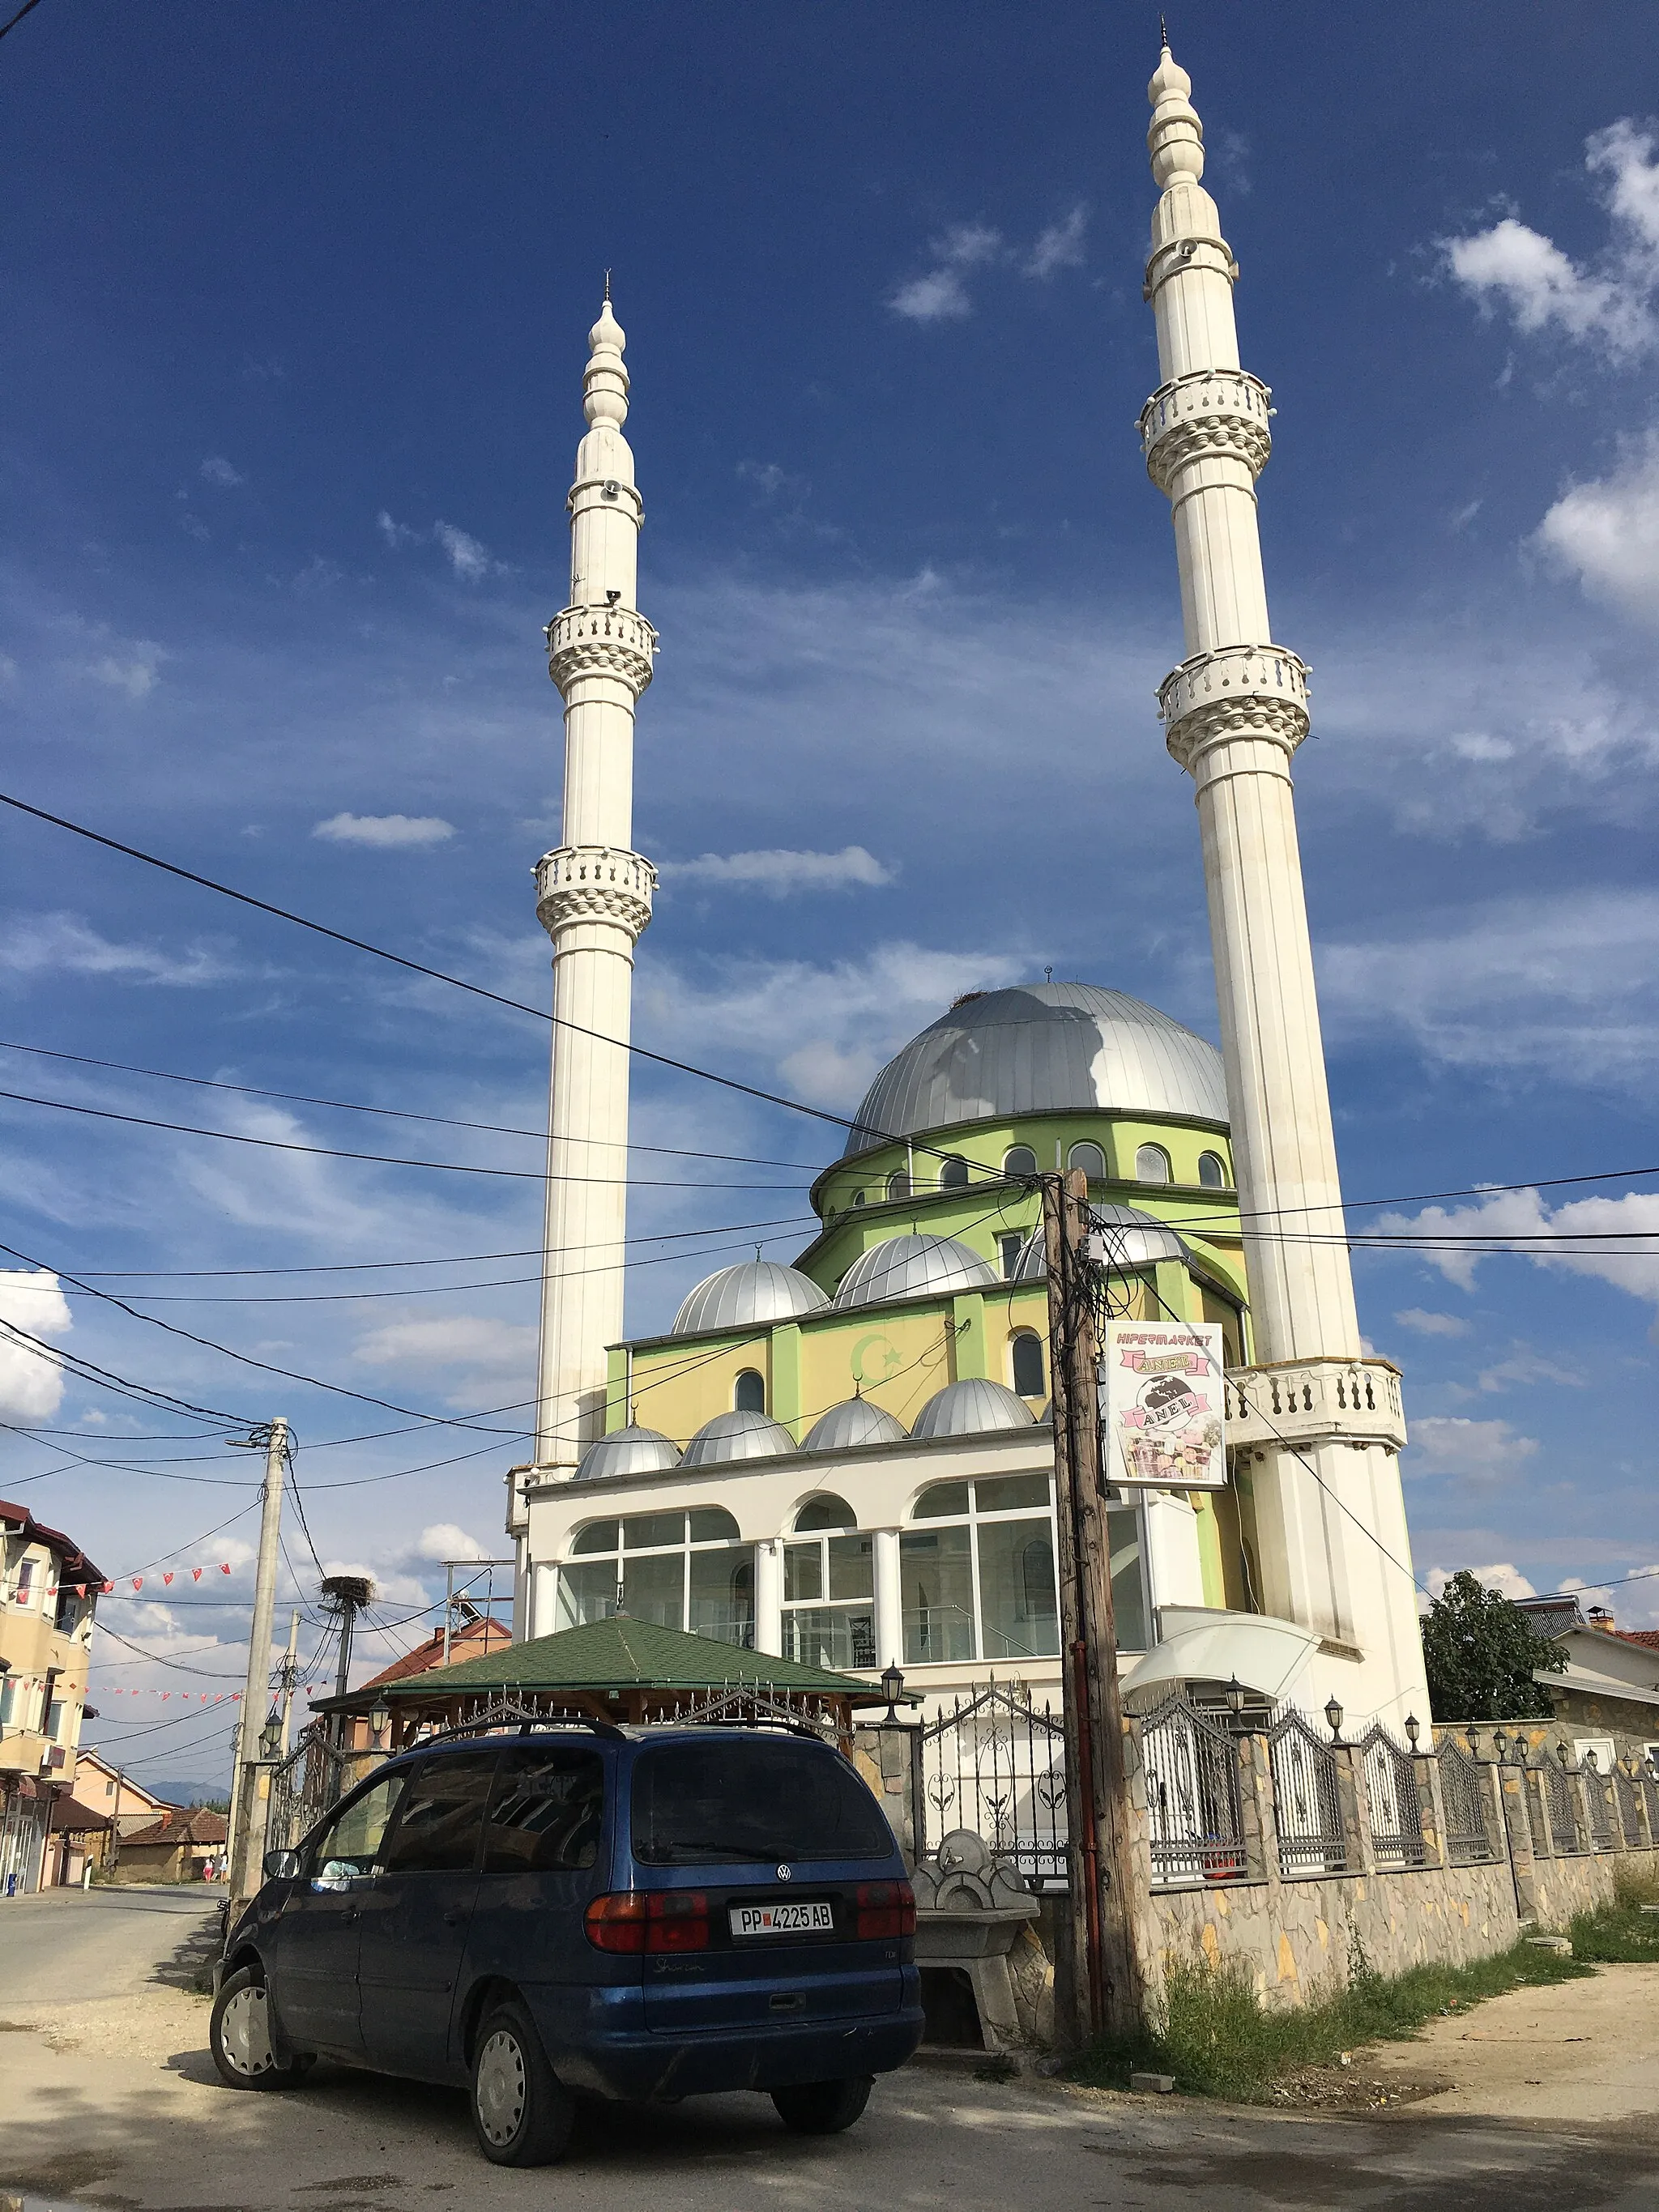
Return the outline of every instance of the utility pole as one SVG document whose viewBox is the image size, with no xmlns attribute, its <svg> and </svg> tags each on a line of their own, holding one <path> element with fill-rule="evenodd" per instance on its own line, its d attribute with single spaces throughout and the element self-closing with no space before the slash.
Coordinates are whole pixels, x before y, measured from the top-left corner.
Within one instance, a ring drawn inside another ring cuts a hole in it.
<svg viewBox="0 0 1659 2212">
<path fill-rule="evenodd" d="M 291 1613 L 288 1644 L 280 1673 L 281 1753 L 285 1759 L 289 1752 L 292 1708 L 297 1680 L 297 1650 L 301 1612 L 295 1607 Z"/>
<path fill-rule="evenodd" d="M 348 1691 L 355 1622 L 357 1613 L 372 1601 L 374 1586 L 368 1577 L 347 1574 L 327 1577 L 321 1584 L 322 1594 L 333 1603 L 339 1615 L 339 1645 L 335 1698 L 343 1698 Z M 345 1726 L 344 1717 L 337 1711 L 331 1716 L 331 1740 L 337 1746 L 343 1739 Z"/>
<path fill-rule="evenodd" d="M 246 1776 L 249 1752 L 257 1753 L 269 1679 L 283 1483 L 289 1432 L 287 1419 L 279 1416 L 268 1425 L 256 1430 L 246 1442 L 252 1448 L 264 1443 L 266 1453 L 259 1546 L 247 1668 L 234 1766 L 230 1832 L 230 1875 L 233 1895 L 243 1894 L 243 1859 L 249 1807 Z"/>
<path fill-rule="evenodd" d="M 1058 1572 L 1068 1814 L 1071 1910 L 1064 1933 L 1060 1985 L 1062 2039 L 1082 2045 L 1101 2034 L 1128 2035 L 1143 2024 L 1144 1991 L 1134 1929 L 1126 1772 L 1106 1506 L 1101 1481 L 1096 1330 L 1083 1243 L 1087 1220 L 1087 1176 L 1075 1170 L 1042 1176 L 1055 1460 Z"/>
</svg>

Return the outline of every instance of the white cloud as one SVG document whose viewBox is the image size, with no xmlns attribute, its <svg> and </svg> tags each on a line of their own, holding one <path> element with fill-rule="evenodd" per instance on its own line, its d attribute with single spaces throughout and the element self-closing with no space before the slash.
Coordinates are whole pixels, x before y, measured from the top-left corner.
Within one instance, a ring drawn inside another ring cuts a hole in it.
<svg viewBox="0 0 1659 2212">
<path fill-rule="evenodd" d="M 952 268 L 933 270 L 898 287 L 889 301 L 892 312 L 904 319 L 924 324 L 964 319 L 973 313 L 973 302 L 961 276 Z"/>
<path fill-rule="evenodd" d="M 1024 264 L 1024 274 L 1044 281 L 1063 269 L 1083 265 L 1085 258 L 1085 245 L 1089 214 L 1086 205 L 1080 203 L 1073 206 L 1062 220 L 1044 228 L 1037 237 Z"/>
<path fill-rule="evenodd" d="M 1586 593 L 1610 602 L 1648 623 L 1659 623 L 1659 432 L 1650 430 L 1644 438 L 1626 442 L 1617 466 L 1607 477 L 1572 486 L 1544 515 L 1532 543 L 1555 564 L 1577 577 Z"/>
<path fill-rule="evenodd" d="M 422 1528 L 413 1549 L 413 1557 L 421 1562 L 441 1563 L 449 1560 L 483 1559 L 490 1556 L 488 1547 L 453 1522 L 438 1522 Z"/>
<path fill-rule="evenodd" d="M 854 886 L 878 887 L 892 884 L 896 874 L 856 843 L 836 853 L 770 849 L 722 855 L 707 854 L 689 861 L 664 864 L 660 873 L 675 880 L 753 887 L 778 898 L 796 891 L 846 890 Z"/>
<path fill-rule="evenodd" d="M 235 972 L 232 965 L 203 947 L 191 948 L 182 957 L 143 945 L 118 944 L 107 939 L 73 915 L 49 914 L 14 921 L 0 933 L 0 972 L 29 979 L 64 973 L 121 977 L 141 982 L 189 987 L 219 982 Z"/>
<path fill-rule="evenodd" d="M 235 468 L 228 459 L 220 455 L 211 455 L 204 458 L 200 465 L 200 474 L 204 480 L 216 486 L 228 489 L 241 485 L 246 482 L 245 475 Z"/>
<path fill-rule="evenodd" d="M 311 836 L 328 842 L 380 848 L 423 848 L 447 842 L 455 833 L 453 825 L 440 817 L 410 817 L 399 814 L 374 817 L 343 812 L 315 824 Z"/>
<path fill-rule="evenodd" d="M 1516 1433 L 1510 1423 L 1503 1420 L 1479 1421 L 1460 1417 L 1419 1417 L 1410 1423 L 1410 1456 L 1403 1469 L 1408 1477 L 1431 1474 L 1450 1475 L 1487 1486 L 1501 1483 L 1518 1474 L 1540 1449 L 1538 1440 Z"/>
<path fill-rule="evenodd" d="M 474 1370 L 530 1375 L 538 1334 L 534 1326 L 506 1323 L 482 1316 L 459 1315 L 451 1316 L 410 1319 L 386 1323 L 366 1334 L 356 1346 L 355 1358 L 372 1365 L 465 1367 Z"/>
<path fill-rule="evenodd" d="M 1580 265 L 1549 239 L 1510 215 L 1475 234 L 1440 241 L 1450 275 L 1489 312 L 1506 306 L 1521 331 L 1534 335 L 1553 327 L 1571 339 L 1592 345 L 1617 362 L 1650 350 L 1659 337 L 1654 297 L 1659 288 L 1659 163 L 1655 161 L 1655 134 L 1626 118 L 1591 135 L 1586 141 L 1586 168 L 1609 213 L 1608 246 L 1593 263 Z"/>
<path fill-rule="evenodd" d="M 94 680 L 136 701 L 147 697 L 155 688 L 161 663 L 167 657 L 160 646 L 143 640 L 134 641 L 120 653 L 105 653 L 91 663 L 86 672 Z"/>
<path fill-rule="evenodd" d="M 1537 1595 L 1533 1584 L 1513 1564 L 1505 1562 L 1469 1569 L 1482 1586 L 1513 1600 L 1533 1597 Z M 1436 1567 L 1430 1569 L 1425 1577 L 1431 1596 L 1439 1597 L 1456 1571 Z"/>
<path fill-rule="evenodd" d="M 1520 1254 L 1541 1267 L 1557 1268 L 1602 1280 L 1642 1300 L 1659 1304 L 1659 1193 L 1628 1192 L 1617 1198 L 1595 1197 L 1570 1200 L 1551 1210 L 1534 1188 L 1492 1194 L 1472 1204 L 1455 1207 L 1426 1206 L 1415 1215 L 1384 1214 L 1377 1225 L 1386 1233 L 1409 1235 L 1443 1244 L 1421 1253 L 1422 1259 L 1467 1290 L 1473 1290 L 1478 1267 L 1496 1251 Z"/>
<path fill-rule="evenodd" d="M 397 550 L 405 544 L 418 542 L 421 534 L 410 526 L 396 522 L 386 510 L 381 509 L 376 516 L 377 527 L 388 546 Z"/>
<path fill-rule="evenodd" d="M 1393 1317 L 1397 1323 L 1420 1334 L 1439 1337 L 1460 1337 L 1469 1333 L 1473 1325 L 1469 1321 L 1455 1316 L 1412 1307 L 1396 1313 Z"/>
<path fill-rule="evenodd" d="M 434 536 L 449 559 L 456 576 L 468 581 L 478 580 L 489 573 L 494 564 L 487 549 L 475 538 L 459 527 L 442 520 L 434 524 Z"/>
<path fill-rule="evenodd" d="M 64 1394 L 63 1370 L 52 1355 L 21 1340 L 9 1330 L 0 1330 L 0 1413 L 23 1424 L 48 1419 L 58 1410 Z M 32 1338 L 48 1338 L 64 1334 L 73 1328 L 70 1307 L 55 1273 L 42 1270 L 0 1270 L 0 1317 Z"/>
<path fill-rule="evenodd" d="M 1536 1353 L 1525 1346 L 1517 1346 L 1510 1357 L 1479 1371 L 1476 1385 L 1482 1393 L 1498 1395 L 1510 1389 L 1547 1382 L 1559 1387 L 1584 1388 L 1587 1376 Z"/>
</svg>

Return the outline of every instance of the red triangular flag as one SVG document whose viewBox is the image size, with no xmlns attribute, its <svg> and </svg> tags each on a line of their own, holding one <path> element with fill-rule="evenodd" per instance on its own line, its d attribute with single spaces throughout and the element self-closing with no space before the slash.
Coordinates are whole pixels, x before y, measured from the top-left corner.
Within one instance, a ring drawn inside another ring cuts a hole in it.
<svg viewBox="0 0 1659 2212">
<path fill-rule="evenodd" d="M 173 1571 L 167 1571 L 162 1575 L 163 1585 L 170 1585 L 174 1577 Z"/>
<path fill-rule="evenodd" d="M 103 1594 L 107 1595 L 112 1593 L 115 1584 L 112 1582 L 106 1581 L 102 1583 L 101 1588 Z"/>
<path fill-rule="evenodd" d="M 167 1701 L 170 1698 L 172 1692 L 161 1692 L 162 1701 Z"/>
<path fill-rule="evenodd" d="M 136 1592 L 143 1589 L 143 1577 L 133 1577 L 131 1580 L 132 1587 Z"/>
<path fill-rule="evenodd" d="M 192 1570 L 192 1580 L 199 1583 L 203 1571 L 199 1565 Z"/>
</svg>

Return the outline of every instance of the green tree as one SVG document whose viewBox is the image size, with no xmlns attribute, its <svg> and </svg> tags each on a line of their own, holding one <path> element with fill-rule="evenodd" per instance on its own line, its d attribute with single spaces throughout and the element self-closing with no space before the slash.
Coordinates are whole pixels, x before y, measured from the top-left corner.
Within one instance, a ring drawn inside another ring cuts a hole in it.
<svg viewBox="0 0 1659 2212">
<path fill-rule="evenodd" d="M 1561 1672 L 1567 1661 L 1559 1645 L 1541 1641 L 1525 1613 L 1495 1589 L 1483 1587 L 1475 1574 L 1465 1569 L 1454 1575 L 1421 1620 L 1421 1635 L 1433 1717 L 1439 1720 L 1503 1721 L 1548 1716 L 1551 1709 L 1546 1691 L 1534 1678 L 1536 1672 Z"/>
</svg>

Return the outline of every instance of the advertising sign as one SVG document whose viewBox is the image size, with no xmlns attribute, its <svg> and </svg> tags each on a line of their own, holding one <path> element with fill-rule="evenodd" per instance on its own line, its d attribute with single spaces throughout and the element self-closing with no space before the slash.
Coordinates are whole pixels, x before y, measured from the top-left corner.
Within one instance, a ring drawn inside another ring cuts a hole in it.
<svg viewBox="0 0 1659 2212">
<path fill-rule="evenodd" d="M 1108 1486 L 1197 1490 L 1224 1487 L 1226 1480 L 1222 1389 L 1224 1346 L 1219 1324 L 1123 1321 L 1107 1323 L 1100 1364 L 1099 1412 L 1103 1482 Z"/>
</svg>

